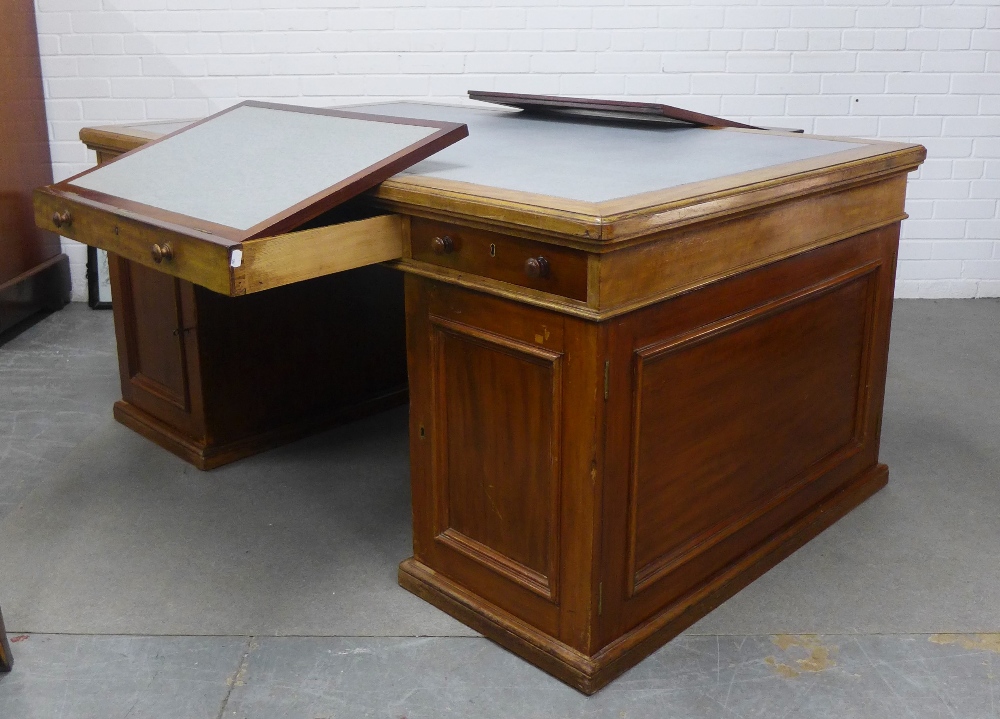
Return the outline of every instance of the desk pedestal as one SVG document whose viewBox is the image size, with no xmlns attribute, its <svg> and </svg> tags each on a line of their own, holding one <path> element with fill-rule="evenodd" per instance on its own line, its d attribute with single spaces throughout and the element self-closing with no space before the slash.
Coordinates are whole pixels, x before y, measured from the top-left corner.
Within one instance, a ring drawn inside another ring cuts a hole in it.
<svg viewBox="0 0 1000 719">
<path fill-rule="evenodd" d="M 398 272 L 374 265 L 241 297 L 229 297 L 110 255 L 113 304 L 123 399 L 114 405 L 115 419 L 201 469 L 211 469 L 335 424 L 407 402 L 402 278 Z"/>
<path fill-rule="evenodd" d="M 400 566 L 399 584 L 584 693 L 592 693 L 676 635 L 886 484 L 888 468 L 877 463 L 899 225 L 893 225 L 787 258 L 599 323 L 415 275 L 406 278 L 414 532 L 414 555 Z"/>
</svg>

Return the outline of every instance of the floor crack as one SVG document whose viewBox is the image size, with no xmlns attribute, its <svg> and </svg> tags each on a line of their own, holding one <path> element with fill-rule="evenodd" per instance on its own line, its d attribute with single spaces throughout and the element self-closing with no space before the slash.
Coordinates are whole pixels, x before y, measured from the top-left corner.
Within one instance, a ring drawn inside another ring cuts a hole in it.
<svg viewBox="0 0 1000 719">
<path fill-rule="evenodd" d="M 235 687 L 242 684 L 242 678 L 245 674 L 249 656 L 254 647 L 254 636 L 249 636 L 247 640 L 237 668 L 227 681 L 228 689 L 222 700 L 216 719 L 222 719 L 232 693 Z"/>
</svg>

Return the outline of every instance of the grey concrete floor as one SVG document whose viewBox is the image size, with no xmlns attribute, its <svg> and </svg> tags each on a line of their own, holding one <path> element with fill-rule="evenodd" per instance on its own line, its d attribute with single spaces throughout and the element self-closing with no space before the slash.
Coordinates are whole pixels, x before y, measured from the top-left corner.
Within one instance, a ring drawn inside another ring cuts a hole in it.
<svg viewBox="0 0 1000 719">
<path fill-rule="evenodd" d="M 889 487 L 598 695 L 587 699 L 394 586 L 394 566 L 409 550 L 405 410 L 385 413 L 207 474 L 198 472 L 112 422 L 109 410 L 119 391 L 111 314 L 75 305 L 41 320 L 0 346 L 0 601 L 13 641 L 16 671 L 0 679 L 0 718 L 69 717 L 273 718 L 386 717 L 923 717 L 1000 717 L 1000 300 L 896 302 L 882 450 L 890 469 Z"/>
</svg>

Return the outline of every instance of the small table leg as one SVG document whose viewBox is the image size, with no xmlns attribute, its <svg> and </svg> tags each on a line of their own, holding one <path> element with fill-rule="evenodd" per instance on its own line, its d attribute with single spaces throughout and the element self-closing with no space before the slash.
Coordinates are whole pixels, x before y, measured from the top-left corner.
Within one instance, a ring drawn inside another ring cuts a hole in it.
<svg viewBox="0 0 1000 719">
<path fill-rule="evenodd" d="M 4 672 L 8 672 L 12 669 L 13 659 L 7 637 L 2 615 L 0 611 L 0 671 Z"/>
</svg>

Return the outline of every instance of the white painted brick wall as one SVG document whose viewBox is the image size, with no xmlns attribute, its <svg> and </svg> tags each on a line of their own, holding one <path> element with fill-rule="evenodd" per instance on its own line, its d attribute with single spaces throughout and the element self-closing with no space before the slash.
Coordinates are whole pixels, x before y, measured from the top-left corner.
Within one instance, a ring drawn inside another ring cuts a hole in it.
<svg viewBox="0 0 1000 719">
<path fill-rule="evenodd" d="M 941 297 L 1000 296 L 1000 0 L 550 0 L 36 0 L 36 4 L 55 176 L 59 180 L 90 166 L 94 161 L 76 137 L 81 125 L 202 116 L 248 98 L 326 105 L 372 98 L 462 99 L 469 88 L 658 100 L 758 124 L 804 128 L 810 132 L 918 141 L 929 148 L 929 160 L 911 180 L 897 282 L 898 296 Z M 75 297 L 84 298 L 83 246 L 67 243 L 74 271 Z"/>
</svg>

